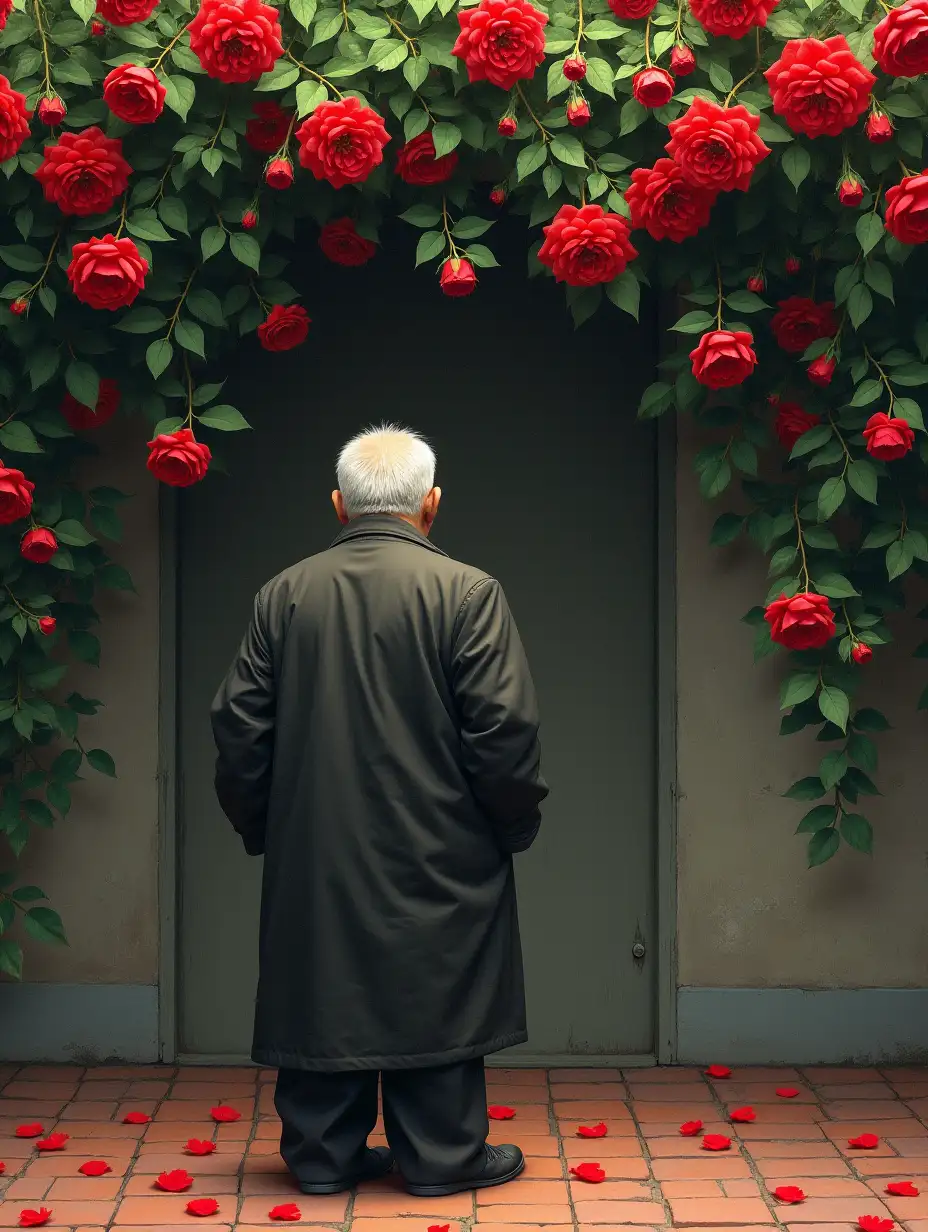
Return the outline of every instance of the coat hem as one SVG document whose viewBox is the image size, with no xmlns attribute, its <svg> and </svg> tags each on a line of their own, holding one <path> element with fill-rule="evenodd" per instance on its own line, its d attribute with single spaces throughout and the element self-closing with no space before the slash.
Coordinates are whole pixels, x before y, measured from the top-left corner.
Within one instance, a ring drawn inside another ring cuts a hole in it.
<svg viewBox="0 0 928 1232">
<path fill-rule="evenodd" d="M 325 1072 L 364 1070 L 395 1070 L 423 1068 L 454 1064 L 490 1054 L 527 1041 L 527 1031 L 519 1031 L 484 1042 L 439 1052 L 399 1056 L 327 1057 L 310 1057 L 300 1054 L 255 1046 L 252 1050 L 252 1060 L 258 1064 L 280 1068 Z"/>
</svg>

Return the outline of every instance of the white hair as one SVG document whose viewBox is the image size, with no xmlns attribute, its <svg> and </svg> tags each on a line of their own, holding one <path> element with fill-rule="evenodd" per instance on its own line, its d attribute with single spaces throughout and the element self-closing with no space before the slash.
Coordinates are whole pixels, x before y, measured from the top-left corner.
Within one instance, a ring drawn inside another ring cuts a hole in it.
<svg viewBox="0 0 928 1232">
<path fill-rule="evenodd" d="M 384 424 L 366 429 L 347 443 L 340 452 L 337 461 L 337 480 L 349 519 L 359 515 L 380 513 L 414 515 L 419 514 L 424 498 L 434 485 L 436 458 L 432 449 L 420 434 L 395 424 Z"/>
</svg>

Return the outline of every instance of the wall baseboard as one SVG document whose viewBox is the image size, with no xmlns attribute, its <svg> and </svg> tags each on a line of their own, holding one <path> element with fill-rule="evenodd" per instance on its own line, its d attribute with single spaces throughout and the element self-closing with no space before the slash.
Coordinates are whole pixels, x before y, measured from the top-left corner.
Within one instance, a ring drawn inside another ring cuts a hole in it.
<svg viewBox="0 0 928 1232">
<path fill-rule="evenodd" d="M 829 990 L 806 990 L 790 988 L 718 988 L 680 987 L 677 997 L 677 1060 L 681 1063 L 704 1063 L 716 1060 L 731 1064 L 925 1063 L 928 1059 L 928 988 L 910 989 L 876 988 Z"/>
<path fill-rule="evenodd" d="M 19 1062 L 61 1062 L 92 1065 L 107 1062 L 153 1063 L 159 1061 L 158 1010 L 158 987 L 151 985 L 0 983 L 0 1060 Z"/>
</svg>

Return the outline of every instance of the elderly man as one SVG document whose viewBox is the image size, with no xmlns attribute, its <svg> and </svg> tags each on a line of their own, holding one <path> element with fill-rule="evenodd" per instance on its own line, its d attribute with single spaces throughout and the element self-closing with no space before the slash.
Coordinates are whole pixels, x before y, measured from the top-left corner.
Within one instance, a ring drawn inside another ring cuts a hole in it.
<svg viewBox="0 0 928 1232">
<path fill-rule="evenodd" d="M 499 582 L 479 570 L 451 559 L 428 540 L 440 503 L 433 450 L 414 432 L 387 426 L 363 432 L 340 451 L 333 503 L 343 529 L 328 549 L 288 568 L 258 592 L 248 633 L 213 705 L 217 798 L 250 855 L 264 855 L 260 953 L 253 1059 L 279 1069 L 275 1101 L 282 1121 L 281 1153 L 304 1193 L 333 1194 L 398 1167 L 411 1194 L 437 1196 L 508 1182 L 525 1167 L 518 1146 L 489 1146 L 483 1058 L 527 1039 L 521 953 L 512 857 L 534 841 L 547 788 L 541 775 L 536 699 L 523 648 Z M 388 1148 L 366 1146 L 378 1114 L 378 1074 Z"/>
</svg>

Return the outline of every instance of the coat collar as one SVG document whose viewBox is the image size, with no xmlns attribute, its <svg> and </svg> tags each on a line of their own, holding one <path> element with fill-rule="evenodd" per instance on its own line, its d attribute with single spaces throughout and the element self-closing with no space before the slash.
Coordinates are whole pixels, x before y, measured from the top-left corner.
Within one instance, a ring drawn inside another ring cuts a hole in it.
<svg viewBox="0 0 928 1232">
<path fill-rule="evenodd" d="M 360 515 L 352 520 L 341 531 L 330 546 L 335 547 L 349 540 L 360 538 L 379 538 L 398 539 L 413 543 L 430 551 L 444 556 L 448 555 L 406 521 L 388 514 Z"/>
</svg>

